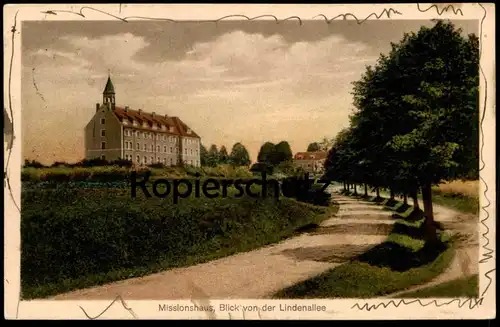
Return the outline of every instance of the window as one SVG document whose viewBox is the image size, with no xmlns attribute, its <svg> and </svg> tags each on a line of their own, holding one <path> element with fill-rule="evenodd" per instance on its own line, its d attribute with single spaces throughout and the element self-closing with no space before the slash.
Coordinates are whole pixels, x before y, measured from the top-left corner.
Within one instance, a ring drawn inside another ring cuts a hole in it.
<svg viewBox="0 0 500 327">
<path fill-rule="evenodd" d="M 129 143 L 127 142 L 125 142 L 125 149 L 129 149 Z"/>
<path fill-rule="evenodd" d="M 198 157 L 198 150 L 196 150 L 196 154 Z"/>
<path fill-rule="evenodd" d="M 143 163 L 146 164 L 147 164 L 147 158 L 145 155 L 143 158 Z"/>
<path fill-rule="evenodd" d="M 193 161 L 192 160 L 189 161 L 191 166 L 192 164 L 193 166 Z"/>
<path fill-rule="evenodd" d="M 101 137 L 105 137 L 106 136 L 105 131 L 104 129 L 101 129 Z"/>
<path fill-rule="evenodd" d="M 158 144 L 157 149 L 158 154 L 160 151 L 160 146 Z"/>
<path fill-rule="evenodd" d="M 139 150 L 140 150 L 140 145 L 138 142 L 136 145 L 136 149 Z"/>
<path fill-rule="evenodd" d="M 146 151 L 147 151 L 147 144 L 144 144 L 143 150 Z"/>
<path fill-rule="evenodd" d="M 140 156 L 137 156 L 136 159 L 136 163 L 139 164 L 140 164 Z"/>
<path fill-rule="evenodd" d="M 167 152 L 167 148 L 168 147 L 164 146 L 163 151 L 165 154 Z"/>
<path fill-rule="evenodd" d="M 184 154 L 187 155 L 187 149 L 185 149 Z"/>
<path fill-rule="evenodd" d="M 170 163 L 171 167 L 173 164 L 173 160 L 174 159 L 170 158 Z"/>
<path fill-rule="evenodd" d="M 163 164 L 166 165 L 167 163 L 167 162 L 166 158 L 163 158 Z"/>
<path fill-rule="evenodd" d="M 172 134 L 174 132 L 174 128 L 172 127 L 170 127 L 169 130 Z"/>
<path fill-rule="evenodd" d="M 102 155 L 101 158 L 101 160 L 106 160 L 106 159 L 105 155 Z"/>
<path fill-rule="evenodd" d="M 129 149 L 131 149 L 132 151 L 133 147 L 133 143 L 131 142 L 129 142 Z"/>
<path fill-rule="evenodd" d="M 151 152 L 154 152 L 154 146 L 152 143 L 151 145 L 150 149 L 151 147 Z"/>
<path fill-rule="evenodd" d="M 101 118 L 101 124 L 104 125 L 105 123 L 105 118 Z"/>
<path fill-rule="evenodd" d="M 190 153 L 192 156 L 193 154 L 193 150 L 191 148 Z"/>
<path fill-rule="evenodd" d="M 141 132 L 140 131 L 136 131 L 136 138 L 138 138 L 139 140 Z"/>
<path fill-rule="evenodd" d="M 154 163 L 154 158 L 152 155 L 150 158 L 151 161 L 150 162 L 151 164 Z"/>
<path fill-rule="evenodd" d="M 170 147 L 170 153 L 173 153 L 173 149 L 174 148 Z"/>
<path fill-rule="evenodd" d="M 101 149 L 106 149 L 106 142 L 101 142 Z"/>
<path fill-rule="evenodd" d="M 158 163 L 162 162 L 160 161 L 160 157 L 158 157 L 157 160 Z"/>
</svg>

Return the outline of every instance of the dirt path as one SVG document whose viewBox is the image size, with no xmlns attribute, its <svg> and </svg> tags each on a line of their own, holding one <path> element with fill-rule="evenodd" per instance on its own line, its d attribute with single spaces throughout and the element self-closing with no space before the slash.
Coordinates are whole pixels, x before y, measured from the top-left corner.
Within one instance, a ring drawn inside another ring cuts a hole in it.
<svg viewBox="0 0 500 327">
<path fill-rule="evenodd" d="M 268 298 L 277 291 L 319 274 L 344 262 L 353 256 L 359 254 L 384 241 L 390 231 L 393 221 L 390 217 L 391 212 L 381 210 L 381 207 L 364 201 L 334 194 L 335 200 L 339 202 L 340 208 L 337 216 L 327 219 L 316 230 L 289 239 L 277 244 L 193 266 L 173 269 L 144 277 L 130 279 L 92 288 L 80 290 L 55 296 L 50 300 L 87 299 L 114 299 L 118 294 L 127 299 L 168 299 L 213 298 Z"/>
<path fill-rule="evenodd" d="M 393 293 L 387 296 L 389 298 L 396 298 L 400 295 L 407 292 L 414 291 L 433 286 L 456 279 L 476 274 L 479 272 L 479 236 L 478 229 L 479 217 L 476 215 L 464 213 L 439 205 L 433 203 L 433 208 L 435 216 L 435 220 L 442 224 L 445 230 L 454 235 L 458 236 L 455 255 L 449 267 L 441 274 L 429 282 L 419 285 L 414 286 L 405 290 Z M 408 204 L 413 205 L 412 200 L 408 199 Z M 423 208 L 423 202 L 419 200 L 420 207 Z M 396 199 L 402 201 L 401 197 Z M 375 195 L 373 192 L 369 195 Z"/>
</svg>

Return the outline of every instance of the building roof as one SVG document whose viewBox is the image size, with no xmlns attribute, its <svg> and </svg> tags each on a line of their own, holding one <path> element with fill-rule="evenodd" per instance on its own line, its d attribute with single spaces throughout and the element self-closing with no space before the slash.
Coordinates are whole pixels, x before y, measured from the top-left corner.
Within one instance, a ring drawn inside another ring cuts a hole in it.
<svg viewBox="0 0 500 327">
<path fill-rule="evenodd" d="M 108 76 L 108 79 L 104 90 L 103 93 L 111 94 L 115 94 L 114 87 L 112 82 L 110 76 Z"/>
<path fill-rule="evenodd" d="M 327 152 L 317 151 L 319 152 L 300 152 L 296 153 L 294 159 L 297 160 L 318 160 L 325 159 L 327 156 Z"/>
<path fill-rule="evenodd" d="M 135 120 L 139 125 L 133 128 L 153 131 L 157 132 L 162 130 L 155 130 L 152 128 L 154 122 L 159 128 L 162 126 L 166 126 L 168 130 L 163 132 L 167 133 L 189 137 L 201 138 L 183 122 L 177 117 L 170 117 L 166 115 L 159 115 L 155 113 L 150 113 L 140 110 L 133 110 L 126 107 L 125 108 L 119 107 L 114 107 L 113 112 L 120 121 L 127 120 L 131 125 Z M 175 128 L 173 132 L 168 129 L 171 127 Z M 144 122 L 148 123 L 146 127 L 143 126 Z"/>
</svg>

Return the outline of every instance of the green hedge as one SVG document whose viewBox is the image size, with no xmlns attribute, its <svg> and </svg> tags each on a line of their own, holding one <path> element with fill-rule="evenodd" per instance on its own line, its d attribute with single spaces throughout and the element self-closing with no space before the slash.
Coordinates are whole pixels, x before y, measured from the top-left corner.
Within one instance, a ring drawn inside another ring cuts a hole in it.
<svg viewBox="0 0 500 327">
<path fill-rule="evenodd" d="M 83 188 L 58 186 L 60 187 L 23 191 L 22 196 L 21 233 L 22 239 L 21 272 L 23 297 L 45 296 L 44 285 L 70 285 L 69 280 L 118 270 L 157 265 L 160 261 L 162 269 L 185 264 L 190 257 L 208 258 L 217 252 L 232 253 L 277 241 L 284 236 L 290 235 L 294 229 L 310 223 L 327 210 L 285 198 L 281 199 L 226 198 L 212 199 L 189 197 L 174 205 L 171 198 L 161 199 L 154 197 L 147 199 L 140 193 L 137 199 L 131 199 L 129 188 Z M 73 287 L 53 287 L 51 292 L 67 290 Z"/>
</svg>

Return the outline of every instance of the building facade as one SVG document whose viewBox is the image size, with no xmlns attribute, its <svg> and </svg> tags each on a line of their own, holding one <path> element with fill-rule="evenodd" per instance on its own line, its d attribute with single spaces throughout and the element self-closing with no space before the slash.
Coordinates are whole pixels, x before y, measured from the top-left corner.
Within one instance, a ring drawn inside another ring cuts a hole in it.
<svg viewBox="0 0 500 327">
<path fill-rule="evenodd" d="M 297 166 L 302 168 L 307 172 L 314 174 L 320 174 L 324 172 L 324 164 L 327 156 L 327 152 L 298 152 L 294 157 L 294 162 Z"/>
<path fill-rule="evenodd" d="M 201 138 L 188 126 L 177 117 L 171 117 L 167 115 L 159 115 L 154 112 L 149 113 L 142 110 L 133 110 L 127 107 L 117 107 L 115 99 L 115 89 L 109 76 L 103 94 L 102 103 L 96 103 L 94 115 L 85 128 L 85 159 L 99 158 L 110 161 L 121 159 L 129 160 L 138 165 L 147 165 L 159 163 L 169 166 L 184 164 L 200 167 L 200 152 Z"/>
</svg>

